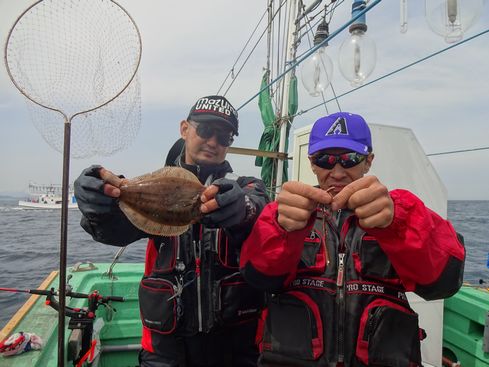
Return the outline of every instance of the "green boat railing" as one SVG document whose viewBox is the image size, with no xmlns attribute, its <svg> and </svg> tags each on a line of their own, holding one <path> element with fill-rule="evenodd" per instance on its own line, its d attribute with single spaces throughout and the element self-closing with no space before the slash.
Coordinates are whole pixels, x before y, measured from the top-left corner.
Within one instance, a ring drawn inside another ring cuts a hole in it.
<svg viewBox="0 0 489 367">
<path fill-rule="evenodd" d="M 489 290 L 486 288 L 475 287 L 468 285 L 464 285 L 455 295 L 445 300 L 444 307 L 443 338 L 443 355 L 452 362 L 459 362 L 461 367 L 489 367 Z"/>
<path fill-rule="evenodd" d="M 138 365 L 138 353 L 140 346 L 142 327 L 139 315 L 138 294 L 139 282 L 145 269 L 143 264 L 117 263 L 108 277 L 107 274 L 112 264 L 104 263 L 91 266 L 68 269 L 72 290 L 82 293 L 89 293 L 95 290 L 105 296 L 117 296 L 124 297 L 125 301 L 111 304 L 111 307 L 99 307 L 96 314 L 98 320 L 104 321 L 99 333 L 101 354 L 98 360 L 93 366 L 104 367 L 133 367 Z M 477 367 L 489 367 L 489 290 L 487 289 L 464 285 L 458 293 L 444 301 L 443 344 L 443 366 Z M 16 356 L 0 358 L 0 367 L 57 367 L 57 312 L 44 304 L 44 296 L 28 301 L 29 307 L 23 307 L 23 314 L 15 316 L 12 321 L 16 324 L 9 323 L 0 333 L 4 336 L 19 331 L 32 332 L 41 337 L 46 345 L 39 351 L 31 351 Z M 72 298 L 66 303 L 71 307 L 86 307 L 86 299 Z M 43 285 L 46 289 L 57 284 L 56 274 L 52 274 Z M 68 344 L 72 330 L 66 330 L 65 339 L 67 341 L 66 356 L 70 355 Z M 65 361 L 66 366 L 74 365 L 72 361 Z"/>
</svg>

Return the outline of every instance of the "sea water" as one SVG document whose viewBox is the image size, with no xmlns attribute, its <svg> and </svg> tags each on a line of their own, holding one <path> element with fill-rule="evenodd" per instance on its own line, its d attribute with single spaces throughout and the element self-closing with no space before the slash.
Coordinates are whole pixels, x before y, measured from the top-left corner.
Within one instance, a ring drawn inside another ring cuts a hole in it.
<svg viewBox="0 0 489 367">
<path fill-rule="evenodd" d="M 18 208 L 16 198 L 0 197 L 0 287 L 27 289 L 37 288 L 50 272 L 57 269 L 59 265 L 60 222 L 61 210 L 29 210 Z M 448 217 L 452 222 L 456 230 L 464 236 L 467 252 L 464 280 L 473 284 L 479 284 L 480 279 L 489 282 L 489 270 L 486 265 L 489 249 L 489 201 L 448 201 Z M 81 262 L 111 262 L 119 248 L 95 242 L 79 225 L 81 215 L 78 210 L 68 210 L 68 266 Z M 15 312 L 28 298 L 30 294 L 0 292 L 0 330 L 5 325 Z M 122 262 L 144 262 L 146 241 L 141 240 L 129 245 L 119 261 Z"/>
</svg>

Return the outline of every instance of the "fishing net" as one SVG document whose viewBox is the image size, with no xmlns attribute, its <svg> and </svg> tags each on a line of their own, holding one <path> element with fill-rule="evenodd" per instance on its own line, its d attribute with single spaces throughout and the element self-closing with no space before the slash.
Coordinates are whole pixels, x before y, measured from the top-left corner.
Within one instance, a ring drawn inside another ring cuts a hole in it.
<svg viewBox="0 0 489 367">
<path fill-rule="evenodd" d="M 136 25 L 128 13 L 114 1 L 104 0 L 43 0 L 35 3 L 19 16 L 10 31 L 5 46 L 5 62 L 8 74 L 18 90 L 34 104 L 29 104 L 34 123 L 44 138 L 53 148 L 63 153 L 62 203 L 59 278 L 58 357 L 58 366 L 64 366 L 64 348 L 65 318 L 68 197 L 70 156 L 85 157 L 96 153 L 109 154 L 122 148 L 133 137 L 140 120 L 140 91 L 138 78 L 135 78 L 141 56 L 141 39 Z M 73 149 L 71 145 L 72 132 L 74 136 Z"/>
<path fill-rule="evenodd" d="M 109 155 L 123 148 L 134 140 L 140 125 L 140 82 L 136 75 L 141 55 L 141 42 L 138 29 L 129 14 L 113 0 L 45 0 L 36 2 L 19 17 L 10 32 L 5 48 L 5 60 L 8 73 L 16 87 L 33 103 L 28 103 L 32 121 L 49 145 L 59 151 L 63 151 L 63 123 L 72 122 L 72 137 L 71 156 L 76 157 L 86 157 L 96 154 Z"/>
<path fill-rule="evenodd" d="M 71 156 L 75 158 L 87 158 L 95 155 L 102 156 L 108 156 L 122 150 L 132 143 L 137 135 L 141 122 L 141 92 L 139 76 L 136 74 L 135 78 L 119 96 L 108 104 L 89 112 L 80 115 L 72 120 L 71 134 L 72 138 L 71 147 Z M 51 110 L 42 107 L 28 100 L 27 105 L 31 121 L 47 143 L 58 152 L 63 152 L 63 125 L 64 119 L 62 115 Z"/>
</svg>

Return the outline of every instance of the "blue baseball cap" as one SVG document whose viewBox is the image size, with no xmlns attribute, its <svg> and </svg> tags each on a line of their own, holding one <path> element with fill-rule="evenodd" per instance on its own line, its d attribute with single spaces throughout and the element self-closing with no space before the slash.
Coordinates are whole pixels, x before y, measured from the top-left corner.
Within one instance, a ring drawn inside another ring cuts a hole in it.
<svg viewBox="0 0 489 367">
<path fill-rule="evenodd" d="M 308 154 L 311 155 L 321 150 L 332 148 L 342 148 L 351 150 L 361 154 L 367 155 L 372 149 L 371 132 L 365 120 L 359 115 L 346 112 L 339 112 L 319 119 L 314 124 L 310 134 L 309 141 Z"/>
</svg>

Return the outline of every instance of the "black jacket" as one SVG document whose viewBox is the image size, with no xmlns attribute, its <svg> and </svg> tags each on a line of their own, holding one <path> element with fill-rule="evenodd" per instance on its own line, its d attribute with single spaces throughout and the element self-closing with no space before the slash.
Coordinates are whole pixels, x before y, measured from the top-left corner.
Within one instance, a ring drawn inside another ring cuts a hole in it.
<svg viewBox="0 0 489 367">
<path fill-rule="evenodd" d="M 232 169 L 227 160 L 220 165 L 206 166 L 185 165 L 179 156 L 172 165 L 180 166 L 194 173 L 202 183 L 207 185 L 220 178 L 227 178 L 236 180 L 246 193 L 250 207 L 245 222 L 230 228 L 210 228 L 199 223 L 192 225 L 188 231 L 177 237 L 151 236 L 133 226 L 117 207 L 109 214 L 98 216 L 82 217 L 81 225 L 96 241 L 112 245 L 123 246 L 145 237 L 149 238 L 146 256 L 145 273 L 141 283 L 139 295 L 141 316 L 143 324 L 143 348 L 150 351 L 157 350 L 161 338 L 167 335 L 189 336 L 200 332 L 211 333 L 230 325 L 237 325 L 257 319 L 263 303 L 263 293 L 250 287 L 244 282 L 239 273 L 239 257 L 242 244 L 250 232 L 258 215 L 269 200 L 262 181 L 252 177 L 238 176 L 232 173 Z"/>
</svg>

